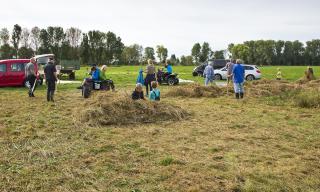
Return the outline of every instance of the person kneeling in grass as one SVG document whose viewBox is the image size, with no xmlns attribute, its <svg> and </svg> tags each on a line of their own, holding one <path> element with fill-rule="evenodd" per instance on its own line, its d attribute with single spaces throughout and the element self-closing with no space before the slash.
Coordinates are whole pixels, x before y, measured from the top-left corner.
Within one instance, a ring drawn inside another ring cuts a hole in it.
<svg viewBox="0 0 320 192">
<path fill-rule="evenodd" d="M 135 100 L 141 100 L 139 99 L 145 100 L 143 92 L 143 87 L 141 83 L 137 83 L 136 86 L 136 87 L 132 94 L 132 99 Z"/>
<path fill-rule="evenodd" d="M 155 81 L 154 80 L 151 84 L 152 90 L 150 93 L 149 98 L 151 101 L 160 101 L 160 90 L 156 87 L 158 87 L 158 83 Z"/>
</svg>

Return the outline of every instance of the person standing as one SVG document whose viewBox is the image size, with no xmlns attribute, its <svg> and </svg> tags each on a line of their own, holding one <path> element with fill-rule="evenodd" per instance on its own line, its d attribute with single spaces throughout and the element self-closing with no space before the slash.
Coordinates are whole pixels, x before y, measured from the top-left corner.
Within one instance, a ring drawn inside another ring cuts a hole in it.
<svg viewBox="0 0 320 192">
<path fill-rule="evenodd" d="M 148 96 L 149 90 L 150 87 L 150 93 L 152 90 L 151 82 L 156 81 L 155 72 L 155 66 L 154 66 L 152 61 L 150 58 L 148 61 L 148 64 L 146 68 L 146 72 L 147 74 L 145 79 L 146 93 L 147 97 Z"/>
<path fill-rule="evenodd" d="M 233 77 L 234 88 L 235 92 L 236 99 L 242 99 L 244 96 L 244 86 L 245 70 L 241 63 L 243 62 L 239 59 L 238 59 L 233 67 L 232 73 Z"/>
<path fill-rule="evenodd" d="M 25 66 L 25 74 L 26 80 L 28 83 L 29 84 L 29 88 L 28 93 L 29 97 L 35 97 L 34 94 L 34 93 L 36 86 L 36 78 L 37 80 L 36 76 L 34 62 L 35 64 L 35 59 L 33 58 L 31 58 L 29 63 Z"/>
<path fill-rule="evenodd" d="M 232 60 L 226 64 L 227 71 L 227 75 L 228 79 L 227 80 L 228 82 L 227 83 L 231 82 L 232 80 L 232 73 L 233 67 L 236 62 L 235 60 Z"/>
<path fill-rule="evenodd" d="M 282 73 L 280 68 L 276 69 L 278 70 L 276 77 L 276 80 L 282 80 Z"/>
<path fill-rule="evenodd" d="M 56 67 L 55 67 L 53 58 L 49 58 L 49 60 L 47 64 L 45 65 L 44 69 L 44 73 L 46 81 L 47 87 L 47 101 L 50 102 L 50 101 L 54 102 L 54 98 L 53 100 L 55 90 L 56 88 L 56 81 L 58 80 L 57 76 L 57 72 Z"/>
<path fill-rule="evenodd" d="M 214 73 L 213 64 L 211 63 L 207 65 L 205 69 L 203 75 L 204 73 L 205 79 L 205 86 L 208 86 L 210 82 L 212 85 L 214 78 Z"/>
</svg>

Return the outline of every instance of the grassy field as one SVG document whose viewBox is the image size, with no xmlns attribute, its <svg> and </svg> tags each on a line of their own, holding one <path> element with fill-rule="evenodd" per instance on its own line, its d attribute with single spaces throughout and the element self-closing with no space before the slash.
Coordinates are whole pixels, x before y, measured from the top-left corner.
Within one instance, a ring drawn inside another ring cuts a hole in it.
<svg viewBox="0 0 320 192">
<path fill-rule="evenodd" d="M 192 114 L 187 119 L 179 121 L 158 122 L 150 124 L 92 126 L 79 122 L 79 116 L 87 102 L 98 98 L 95 93 L 89 100 L 82 99 L 80 91 L 75 89 L 76 85 L 59 85 L 55 104 L 45 103 L 45 87 L 38 88 L 35 98 L 28 98 L 25 88 L 10 88 L 0 89 L 0 191 L 51 191 L 111 191 L 136 192 L 159 191 L 188 191 L 192 192 L 203 191 L 304 191 L 315 192 L 320 191 L 320 128 L 319 130 L 320 118 L 319 108 L 306 109 L 292 106 L 273 97 L 249 98 L 239 102 L 229 96 L 214 98 L 204 98 L 166 97 L 166 93 L 176 87 L 161 86 L 162 96 L 161 102 L 181 107 Z M 116 94 L 125 95 L 132 91 L 139 67 L 114 67 L 109 69 L 110 77 L 115 80 L 119 88 Z M 176 67 L 175 69 L 183 79 L 194 79 L 191 74 L 192 67 Z M 296 67 L 287 79 L 294 80 L 302 76 L 305 67 Z M 267 78 L 272 78 L 277 67 L 266 67 L 261 70 Z M 282 67 L 284 75 L 293 69 Z M 82 69 L 79 80 L 84 77 L 85 69 Z M 195 78 L 201 83 L 202 78 Z"/>
<path fill-rule="evenodd" d="M 124 85 L 134 85 L 139 71 L 141 67 L 139 66 L 123 66 L 119 67 L 109 67 L 107 72 L 108 76 L 121 86 Z M 297 80 L 304 76 L 304 72 L 307 68 L 304 66 L 287 66 L 274 67 L 260 67 L 264 79 L 275 79 L 276 74 L 277 72 L 277 68 L 281 68 L 284 79 L 291 81 Z M 203 78 L 199 77 L 193 77 L 192 72 L 195 66 L 174 66 L 174 72 L 179 74 L 179 77 L 186 80 L 192 80 L 199 83 L 203 83 Z M 85 78 L 89 68 L 83 66 L 79 72 L 78 70 L 76 76 L 77 80 L 81 80 Z M 320 67 L 313 67 L 316 75 L 320 71 Z"/>
</svg>

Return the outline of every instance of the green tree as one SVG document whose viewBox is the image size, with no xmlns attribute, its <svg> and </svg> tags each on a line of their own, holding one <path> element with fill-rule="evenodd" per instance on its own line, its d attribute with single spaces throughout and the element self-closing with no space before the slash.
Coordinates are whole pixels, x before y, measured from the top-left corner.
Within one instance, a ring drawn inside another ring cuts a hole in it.
<svg viewBox="0 0 320 192">
<path fill-rule="evenodd" d="M 13 46 L 15 50 L 15 55 L 17 59 L 18 57 L 19 45 L 21 38 L 22 28 L 17 24 L 13 26 L 15 27 L 14 28 L 12 34 L 12 38 L 11 36 Z"/>
<path fill-rule="evenodd" d="M 34 54 L 33 49 L 32 49 L 28 47 L 23 46 L 23 48 L 22 46 L 19 50 L 19 57 L 22 58 L 31 58 L 33 55 Z"/>
<path fill-rule="evenodd" d="M 50 46 L 49 39 L 49 35 L 47 31 L 48 30 L 43 29 L 41 30 L 40 31 L 39 40 L 40 44 L 39 51 L 40 54 L 46 54 L 50 53 Z"/>
<path fill-rule="evenodd" d="M 181 56 L 181 60 L 180 63 L 181 65 L 190 66 L 194 65 L 193 58 L 192 56 Z"/>
<path fill-rule="evenodd" d="M 320 39 L 314 39 L 316 40 L 308 41 L 306 43 L 305 58 L 306 64 L 311 65 L 319 65 L 320 63 Z"/>
<path fill-rule="evenodd" d="M 163 62 L 167 59 L 168 55 L 168 49 L 166 48 L 162 45 L 158 45 L 157 48 L 157 52 L 156 50 L 157 54 L 157 58 L 158 57 L 160 62 Z"/>
<path fill-rule="evenodd" d="M 154 48 L 150 47 L 146 47 L 144 53 L 144 58 L 146 62 L 148 59 L 154 60 L 155 58 L 155 53 Z"/>
<path fill-rule="evenodd" d="M 211 50 L 209 43 L 205 42 L 204 42 L 201 49 L 201 52 L 199 61 L 203 63 L 204 62 L 208 61 L 209 58 L 212 51 Z"/>
<path fill-rule="evenodd" d="M 195 62 L 195 63 L 199 63 L 200 59 L 201 51 L 201 45 L 198 43 L 196 43 L 193 47 L 191 53 L 192 51 L 191 55 L 192 55 Z"/>
<path fill-rule="evenodd" d="M 30 38 L 31 40 L 31 47 L 32 47 L 36 54 L 38 54 L 39 49 L 40 45 L 40 28 L 38 27 L 33 27 L 31 30 Z"/>
<path fill-rule="evenodd" d="M 142 53 L 143 49 L 142 46 L 138 45 L 139 44 L 135 44 L 130 46 L 124 48 L 124 49 L 122 53 L 122 60 L 125 64 L 134 65 L 140 64 L 142 61 Z"/>
<path fill-rule="evenodd" d="M 13 47 L 12 48 L 9 44 L 5 44 L 1 46 L 0 49 L 0 59 L 9 59 L 13 58 L 14 54 L 15 56 L 15 51 Z"/>
<path fill-rule="evenodd" d="M 80 48 L 81 51 L 80 56 L 82 63 L 89 64 L 90 60 L 90 48 L 88 35 L 85 33 L 83 33 L 82 38 L 82 40 Z"/>
<path fill-rule="evenodd" d="M 214 54 L 214 59 L 225 59 L 224 52 L 225 54 L 225 50 L 221 50 L 219 51 L 215 51 Z"/>
</svg>

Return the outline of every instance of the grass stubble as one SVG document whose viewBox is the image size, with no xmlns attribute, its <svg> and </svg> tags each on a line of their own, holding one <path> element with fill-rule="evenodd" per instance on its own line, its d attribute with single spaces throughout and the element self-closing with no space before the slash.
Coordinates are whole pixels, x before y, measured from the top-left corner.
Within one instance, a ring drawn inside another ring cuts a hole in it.
<svg viewBox="0 0 320 192">
<path fill-rule="evenodd" d="M 262 94 L 239 101 L 234 100 L 232 96 L 221 95 L 217 96 L 210 95 L 210 91 L 204 91 L 202 97 L 169 96 L 173 88 L 162 88 L 164 97 L 160 103 L 170 104 L 188 112 L 188 118 L 130 124 L 110 123 L 106 125 L 83 122 L 79 119 L 85 110 L 89 110 L 91 103 L 109 96 L 94 95 L 91 100 L 82 100 L 80 92 L 72 90 L 62 90 L 57 93 L 55 105 L 44 102 L 45 91 L 41 90 L 37 92 L 37 98 L 28 99 L 24 89 L 15 91 L 9 90 L 1 91 L 0 138 L 0 191 L 169 191 L 320 191 L 320 150 L 319 109 L 315 107 L 306 108 L 284 102 L 280 105 L 269 105 Z M 246 85 L 250 95 L 250 85 Z M 116 96 L 121 103 L 122 98 Z"/>
</svg>

